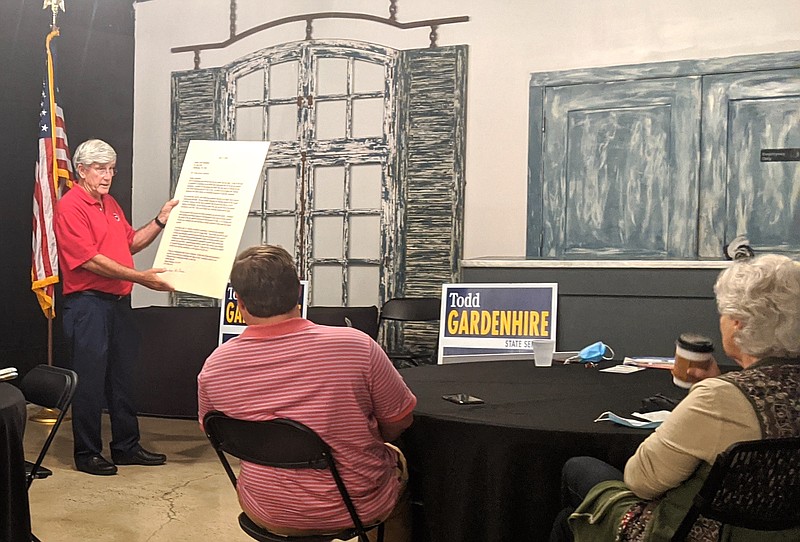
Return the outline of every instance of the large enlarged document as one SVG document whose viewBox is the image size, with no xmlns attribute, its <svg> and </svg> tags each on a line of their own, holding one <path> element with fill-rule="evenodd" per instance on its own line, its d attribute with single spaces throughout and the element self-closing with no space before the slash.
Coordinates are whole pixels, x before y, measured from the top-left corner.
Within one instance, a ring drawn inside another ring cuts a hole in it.
<svg viewBox="0 0 800 542">
<path fill-rule="evenodd" d="M 178 291 L 220 299 L 224 297 L 228 279 L 256 187 L 261 176 L 270 142 L 258 141 L 206 141 L 192 140 L 187 150 L 174 197 L 181 201 L 172 211 L 157 252 L 153 267 L 168 269 L 161 276 Z"/>
</svg>

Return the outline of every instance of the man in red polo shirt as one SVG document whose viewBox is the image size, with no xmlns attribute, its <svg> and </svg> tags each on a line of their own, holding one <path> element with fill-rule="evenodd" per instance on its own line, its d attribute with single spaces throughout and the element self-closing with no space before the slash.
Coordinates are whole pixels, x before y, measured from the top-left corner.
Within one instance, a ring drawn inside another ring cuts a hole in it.
<svg viewBox="0 0 800 542">
<path fill-rule="evenodd" d="M 247 420 L 292 419 L 312 428 L 331 448 L 339 470 L 360 518 L 366 524 L 386 519 L 385 542 L 410 542 L 410 514 L 404 456 L 398 449 L 385 443 L 396 439 L 411 423 L 416 399 L 379 345 L 365 334 L 355 328 L 322 326 L 301 318 L 297 302 L 300 285 L 293 259 L 282 247 L 267 245 L 248 248 L 237 257 L 231 272 L 231 283 L 238 297 L 239 308 L 248 326 L 244 333 L 217 348 L 206 361 L 198 377 L 199 422 L 209 410 L 217 410 L 235 418 Z M 283 471 L 242 461 L 237 487 L 240 503 L 246 514 L 256 523 L 282 535 L 326 534 L 352 527 L 352 521 L 332 479 L 309 469 Z"/>
<path fill-rule="evenodd" d="M 96 475 L 114 475 L 118 465 L 160 465 L 166 461 L 166 455 L 148 452 L 139 443 L 139 430 L 133 398 L 134 366 L 138 351 L 138 334 L 132 320 L 129 295 L 134 282 L 157 291 L 173 291 L 172 287 L 158 276 L 164 269 L 135 270 L 132 255 L 148 246 L 162 230 L 177 200 L 168 201 L 153 220 L 137 230 L 133 230 L 119 205 L 109 192 L 115 172 L 116 154 L 113 148 L 102 140 L 92 139 L 77 146 L 73 160 L 78 178 L 77 183 L 58 202 L 55 226 L 64 299 L 63 308 L 64 337 L 70 351 L 71 365 L 78 375 L 78 384 L 72 407 L 75 466 L 78 470 Z M 109 445 L 113 464 L 102 456 L 101 417 L 103 405 L 108 407 L 111 419 L 112 439 Z"/>
</svg>

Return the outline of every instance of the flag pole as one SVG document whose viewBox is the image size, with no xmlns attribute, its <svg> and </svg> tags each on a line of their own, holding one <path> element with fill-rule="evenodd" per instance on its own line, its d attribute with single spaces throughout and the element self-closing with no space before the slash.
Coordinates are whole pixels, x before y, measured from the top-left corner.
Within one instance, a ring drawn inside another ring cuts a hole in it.
<svg viewBox="0 0 800 542">
<path fill-rule="evenodd" d="M 52 15 L 51 32 L 58 31 L 57 20 L 59 8 L 65 11 L 64 0 L 49 0 L 45 0 L 43 8 L 47 7 L 49 1 Z M 53 363 L 53 318 L 47 318 L 48 323 L 47 356 L 47 364 L 52 367 Z M 55 308 L 55 292 L 53 292 L 52 301 L 54 310 Z M 54 152 L 54 163 L 56 161 Z M 55 126 L 52 127 L 55 131 Z"/>
<path fill-rule="evenodd" d="M 53 291 L 51 298 L 52 310 L 47 319 L 47 365 L 53 366 L 53 323 L 55 308 L 55 292 Z M 54 424 L 57 420 L 59 413 L 58 409 L 42 408 L 36 413 L 30 416 L 31 421 L 49 425 Z M 52 15 L 51 34 L 58 35 L 57 18 L 59 9 L 65 10 L 64 0 L 44 0 L 43 10 L 50 6 Z M 55 147 L 53 150 L 53 168 L 57 171 L 57 161 Z M 55 121 L 50 125 L 53 132 L 52 140 L 54 141 L 56 128 Z M 58 173 L 56 171 L 54 177 L 54 182 L 58 185 Z M 47 43 L 49 55 L 49 42 L 52 36 L 48 36 Z M 56 114 L 52 110 L 51 115 Z M 58 186 L 56 186 L 56 194 L 58 190 Z"/>
</svg>

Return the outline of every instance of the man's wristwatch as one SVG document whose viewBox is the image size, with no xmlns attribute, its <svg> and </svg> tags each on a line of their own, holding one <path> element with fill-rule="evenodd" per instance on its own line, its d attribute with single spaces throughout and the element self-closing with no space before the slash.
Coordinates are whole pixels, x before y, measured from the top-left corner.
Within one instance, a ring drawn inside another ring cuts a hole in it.
<svg viewBox="0 0 800 542">
<path fill-rule="evenodd" d="M 153 220 L 154 220 L 155 224 L 162 229 L 163 229 L 166 227 L 166 223 L 160 221 L 157 215 Z"/>
</svg>

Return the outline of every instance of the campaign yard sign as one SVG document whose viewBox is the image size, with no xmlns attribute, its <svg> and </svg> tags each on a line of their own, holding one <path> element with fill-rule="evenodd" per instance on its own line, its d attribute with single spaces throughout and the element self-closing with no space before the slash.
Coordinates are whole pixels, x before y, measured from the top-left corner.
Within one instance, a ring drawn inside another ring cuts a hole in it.
<svg viewBox="0 0 800 542">
<path fill-rule="evenodd" d="M 533 345 L 535 340 L 550 339 L 555 340 L 557 315 L 557 283 L 499 283 L 495 284 L 443 284 L 438 359 L 439 363 L 479 361 L 494 359 L 533 359 Z"/>
<path fill-rule="evenodd" d="M 221 311 L 218 344 L 221 344 L 241 334 L 247 327 L 239 310 L 237 297 L 229 281 L 225 291 L 225 296 Z M 305 319 L 307 312 L 307 301 L 308 281 L 301 280 L 300 294 L 298 300 L 301 310 L 301 316 Z"/>
</svg>

